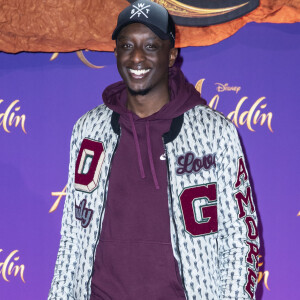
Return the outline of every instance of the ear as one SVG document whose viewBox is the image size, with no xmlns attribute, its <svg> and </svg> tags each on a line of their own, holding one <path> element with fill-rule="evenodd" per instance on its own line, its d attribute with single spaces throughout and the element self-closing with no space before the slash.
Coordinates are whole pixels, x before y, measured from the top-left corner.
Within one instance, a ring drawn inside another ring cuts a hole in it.
<svg viewBox="0 0 300 300">
<path fill-rule="evenodd" d="M 178 49 L 176 48 L 171 48 L 169 52 L 169 67 L 172 67 L 174 64 L 176 60 L 178 53 Z"/>
<path fill-rule="evenodd" d="M 117 56 L 117 51 L 115 47 L 114 49 L 114 54 L 116 58 Z"/>
</svg>

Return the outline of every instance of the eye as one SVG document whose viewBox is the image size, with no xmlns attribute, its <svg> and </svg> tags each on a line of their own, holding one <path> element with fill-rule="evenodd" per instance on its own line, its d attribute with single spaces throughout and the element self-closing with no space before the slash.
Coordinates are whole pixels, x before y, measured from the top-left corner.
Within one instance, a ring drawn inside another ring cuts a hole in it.
<svg viewBox="0 0 300 300">
<path fill-rule="evenodd" d="M 117 47 L 120 49 L 124 49 L 125 50 L 130 49 L 132 48 L 132 44 L 128 42 L 124 41 L 120 41 L 117 43 Z"/>
<path fill-rule="evenodd" d="M 158 48 L 156 44 L 152 43 L 150 43 L 146 45 L 146 49 L 151 50 L 156 50 Z"/>
<path fill-rule="evenodd" d="M 121 46 L 121 48 L 125 49 L 129 49 L 132 48 L 132 45 L 128 43 L 123 43 Z"/>
</svg>

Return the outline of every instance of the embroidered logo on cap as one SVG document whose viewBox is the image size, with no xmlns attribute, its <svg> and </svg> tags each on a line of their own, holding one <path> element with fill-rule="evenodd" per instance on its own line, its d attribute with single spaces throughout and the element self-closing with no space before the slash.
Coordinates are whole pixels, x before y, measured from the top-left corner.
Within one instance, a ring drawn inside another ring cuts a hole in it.
<svg viewBox="0 0 300 300">
<path fill-rule="evenodd" d="M 236 0 L 232 1 L 226 0 L 217 0 L 213 1 L 207 0 L 153 0 L 154 3 L 161 5 L 168 9 L 169 12 L 172 16 L 174 21 L 177 25 L 190 26 L 206 26 L 224 23 L 243 16 L 258 7 L 260 2 L 259 0 Z M 126 0 L 132 4 L 137 0 Z"/>
<path fill-rule="evenodd" d="M 136 5 L 133 5 L 134 8 L 131 11 L 131 15 L 130 19 L 136 15 L 139 17 L 142 15 L 146 17 L 147 18 L 148 18 L 147 14 L 148 14 L 150 10 L 149 7 L 152 5 L 146 5 L 145 7 L 145 3 L 138 3 L 136 7 Z"/>
</svg>

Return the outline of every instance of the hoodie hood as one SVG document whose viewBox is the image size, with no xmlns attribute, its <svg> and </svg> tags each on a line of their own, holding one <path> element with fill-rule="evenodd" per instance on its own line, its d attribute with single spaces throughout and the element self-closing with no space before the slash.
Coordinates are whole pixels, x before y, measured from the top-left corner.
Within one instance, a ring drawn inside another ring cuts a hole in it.
<svg viewBox="0 0 300 300">
<path fill-rule="evenodd" d="M 169 69 L 169 79 L 170 101 L 157 112 L 150 116 L 142 119 L 147 120 L 173 119 L 183 114 L 183 113 L 197 105 L 205 105 L 206 101 L 202 98 L 199 93 L 192 84 L 188 82 L 179 68 L 175 66 Z M 104 104 L 117 113 L 121 115 L 127 115 L 129 111 L 126 106 L 127 98 L 127 89 L 125 84 L 122 80 L 107 87 L 103 93 L 103 100 Z M 132 113 L 134 120 L 140 119 L 139 117 Z"/>
</svg>

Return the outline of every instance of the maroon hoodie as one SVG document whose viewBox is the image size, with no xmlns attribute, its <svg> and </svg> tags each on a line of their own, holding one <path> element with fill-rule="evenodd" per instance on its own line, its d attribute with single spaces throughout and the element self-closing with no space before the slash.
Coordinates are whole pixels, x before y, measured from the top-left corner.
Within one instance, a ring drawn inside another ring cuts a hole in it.
<svg viewBox="0 0 300 300">
<path fill-rule="evenodd" d="M 205 103 L 193 86 L 184 77 L 181 71 L 174 66 L 170 71 L 169 77 L 170 101 L 157 112 L 145 118 L 140 118 L 126 108 L 127 96 L 127 89 L 123 82 L 116 83 L 106 88 L 103 94 L 103 100 L 106 105 L 115 112 L 120 115 L 119 122 L 121 130 L 120 140 L 112 162 L 108 191 L 106 208 L 99 242 L 96 252 L 92 282 L 92 291 L 91 300 L 106 299 L 118 299 L 126 300 L 141 299 L 145 300 L 168 299 L 177 300 L 185 298 L 177 264 L 173 256 L 170 233 L 170 220 L 168 208 L 167 188 L 167 168 L 162 135 L 169 131 L 172 120 L 197 105 Z"/>
</svg>

